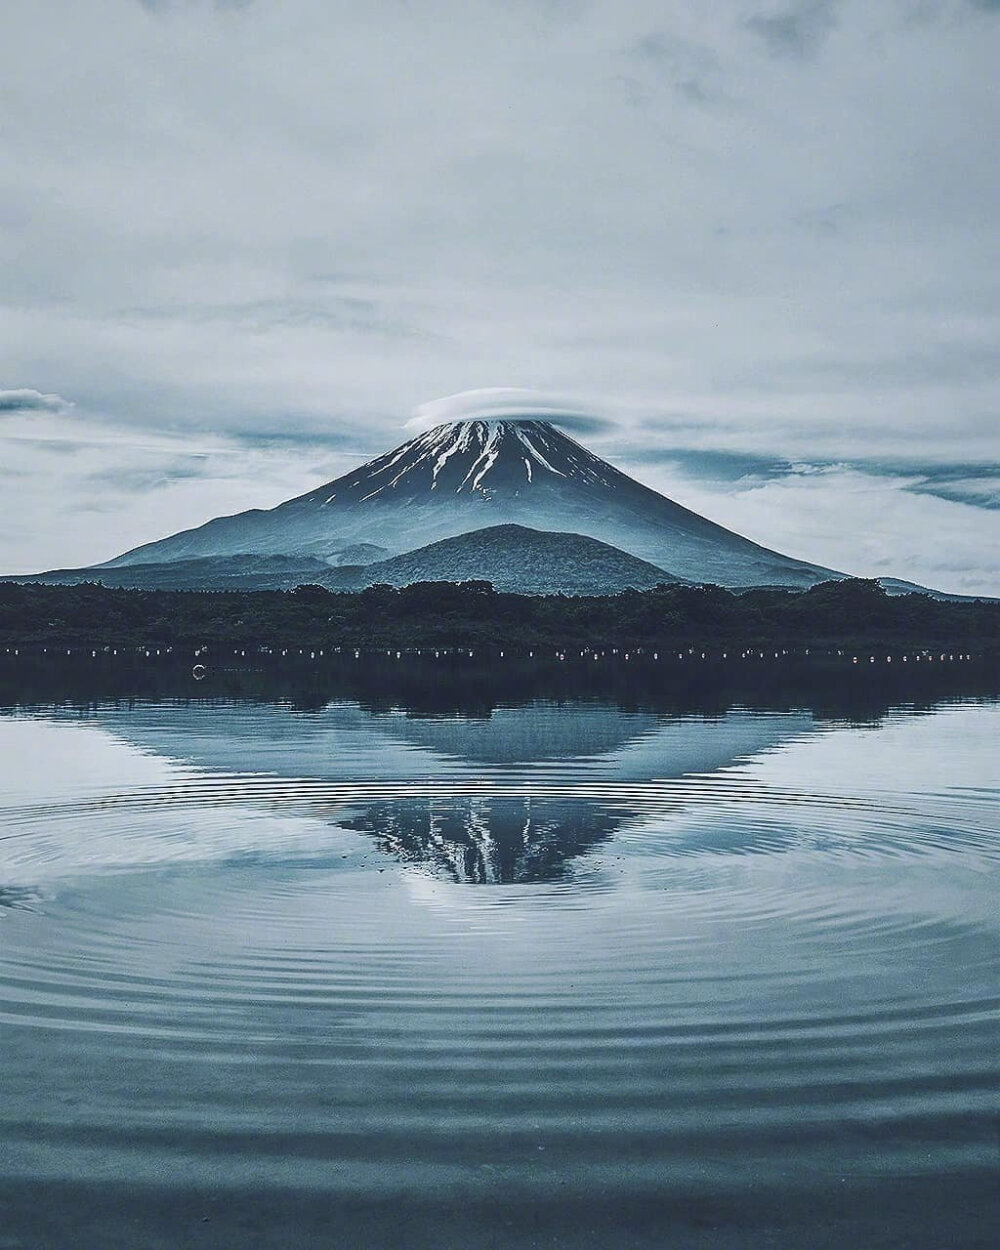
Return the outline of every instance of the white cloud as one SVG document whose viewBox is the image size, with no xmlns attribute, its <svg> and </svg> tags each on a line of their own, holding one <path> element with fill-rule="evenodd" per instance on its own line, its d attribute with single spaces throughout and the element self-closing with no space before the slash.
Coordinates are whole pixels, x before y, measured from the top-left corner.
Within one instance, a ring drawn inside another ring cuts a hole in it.
<svg viewBox="0 0 1000 1250">
<path fill-rule="evenodd" d="M 593 434 L 613 428 L 613 421 L 599 413 L 587 410 L 568 397 L 549 395 L 524 388 L 498 387 L 471 390 L 429 401 L 418 406 L 414 415 L 405 425 L 406 430 L 415 433 L 442 424 L 474 419 L 533 419 L 549 421 L 569 431 L 584 434 Z"/>
<path fill-rule="evenodd" d="M 668 470 L 653 471 L 638 464 L 628 466 L 635 475 L 688 507 L 758 542 L 769 543 L 776 532 L 783 536 L 783 552 L 861 577 L 893 576 L 952 593 L 997 595 L 996 551 L 1000 549 L 1000 510 L 986 511 L 958 501 L 911 492 L 912 477 L 877 475 L 849 467 L 833 466 L 768 480 L 749 481 L 727 491 L 706 487 Z"/>
<path fill-rule="evenodd" d="M 36 412 L 58 413 L 66 411 L 74 405 L 57 394 L 44 394 L 30 388 L 13 389 L 0 390 L 0 416 Z"/>
<path fill-rule="evenodd" d="M 158 431 L 141 432 L 91 419 L 84 427 L 62 415 L 26 415 L 5 422 L 0 482 L 6 499 L 16 501 L 0 516 L 0 575 L 32 572 L 59 567 L 79 567 L 107 560 L 127 548 L 199 524 L 217 515 L 270 506 L 340 475 L 364 457 L 357 452 L 299 440 L 273 446 L 222 434 Z"/>
</svg>

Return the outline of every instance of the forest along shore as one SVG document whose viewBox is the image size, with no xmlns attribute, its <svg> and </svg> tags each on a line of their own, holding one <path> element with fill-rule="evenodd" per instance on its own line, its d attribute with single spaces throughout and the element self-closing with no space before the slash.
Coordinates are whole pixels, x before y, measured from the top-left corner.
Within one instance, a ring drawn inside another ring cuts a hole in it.
<svg viewBox="0 0 1000 1250">
<path fill-rule="evenodd" d="M 765 588 L 734 592 L 715 586 L 665 586 L 604 596 L 524 595 L 497 592 L 488 582 L 424 582 L 399 589 L 381 585 L 348 594 L 306 584 L 290 591 L 216 592 L 123 590 L 90 583 L 67 587 L 0 582 L 0 654 L 56 648 L 176 648 L 192 652 L 224 645 L 264 653 L 373 648 L 509 648 L 526 655 L 539 648 L 554 657 L 596 658 L 625 652 L 659 657 L 659 652 L 710 649 L 717 658 L 752 659 L 754 650 L 803 655 L 815 649 L 848 662 L 947 662 L 990 661 L 1000 656 L 1000 602 L 989 600 L 943 601 L 924 594 L 888 595 L 876 581 L 855 579 L 825 582 L 804 591 Z"/>
</svg>

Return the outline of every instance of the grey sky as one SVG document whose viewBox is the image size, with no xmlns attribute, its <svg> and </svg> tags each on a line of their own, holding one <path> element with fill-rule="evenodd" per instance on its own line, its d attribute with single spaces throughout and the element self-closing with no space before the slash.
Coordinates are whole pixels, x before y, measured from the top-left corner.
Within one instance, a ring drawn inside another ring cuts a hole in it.
<svg viewBox="0 0 1000 1250">
<path fill-rule="evenodd" d="M 987 0 L 801 0 L 393 2 L 134 0 L 7 0 L 0 21 L 4 61 L 0 158 L 0 430 L 5 508 L 0 523 L 0 570 L 87 563 L 224 511 L 275 504 L 402 440 L 418 405 L 470 389 L 509 387 L 542 391 L 584 418 L 572 431 L 627 470 L 719 521 L 783 551 L 861 573 L 891 573 L 951 589 L 1000 593 L 997 459 L 1000 397 L 1000 164 L 997 160 L 1000 6 Z"/>
</svg>

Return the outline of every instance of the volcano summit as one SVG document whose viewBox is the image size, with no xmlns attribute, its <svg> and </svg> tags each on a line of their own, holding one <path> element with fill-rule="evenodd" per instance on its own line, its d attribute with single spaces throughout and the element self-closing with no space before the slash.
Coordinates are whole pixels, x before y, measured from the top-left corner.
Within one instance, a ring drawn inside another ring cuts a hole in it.
<svg viewBox="0 0 1000 1250">
<path fill-rule="evenodd" d="M 80 580 L 83 572 L 109 583 L 137 585 L 286 584 L 289 579 L 324 581 L 347 586 L 351 581 L 333 573 L 336 566 L 366 566 L 363 581 L 378 581 L 379 563 L 408 553 L 412 580 L 420 580 L 420 548 L 500 525 L 511 547 L 510 558 L 516 582 L 518 536 L 526 529 L 581 536 L 619 549 L 625 554 L 663 572 L 663 581 L 677 579 L 736 587 L 763 585 L 804 587 L 842 574 L 782 555 L 706 519 L 632 479 L 545 420 L 504 418 L 467 420 L 439 425 L 335 480 L 273 508 L 224 517 L 134 549 L 94 569 L 46 575 L 46 580 Z"/>
</svg>

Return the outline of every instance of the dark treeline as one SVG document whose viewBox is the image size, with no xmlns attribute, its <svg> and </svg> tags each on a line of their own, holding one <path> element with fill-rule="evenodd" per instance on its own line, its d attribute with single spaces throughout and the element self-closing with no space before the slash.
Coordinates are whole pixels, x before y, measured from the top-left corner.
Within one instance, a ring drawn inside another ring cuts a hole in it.
<svg viewBox="0 0 1000 1250">
<path fill-rule="evenodd" d="M 0 644 L 5 646 L 86 645 L 94 646 L 203 645 L 395 647 L 492 645 L 516 647 L 650 647 L 686 644 L 891 645 L 964 647 L 979 654 L 996 653 L 1000 639 L 1000 603 L 985 601 L 941 602 L 921 593 L 889 597 L 875 581 L 850 580 L 824 583 L 802 592 L 766 588 L 736 594 L 714 586 L 669 586 L 608 596 L 527 596 L 495 592 L 488 583 L 420 583 L 401 589 L 378 585 L 356 593 L 336 593 L 317 586 L 301 586 L 292 591 L 210 592 L 121 590 L 90 583 L 72 586 L 0 583 Z"/>
</svg>

